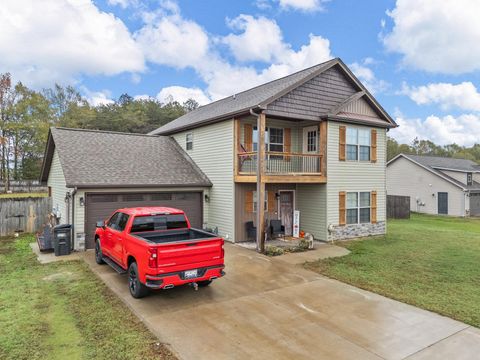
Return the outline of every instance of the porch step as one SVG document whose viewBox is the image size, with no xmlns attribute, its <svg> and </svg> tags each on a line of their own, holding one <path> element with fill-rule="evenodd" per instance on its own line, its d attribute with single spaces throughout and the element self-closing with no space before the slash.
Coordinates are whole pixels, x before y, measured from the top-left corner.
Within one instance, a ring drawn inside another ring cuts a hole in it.
<svg viewBox="0 0 480 360">
<path fill-rule="evenodd" d="M 117 273 L 121 274 L 125 274 L 127 271 L 124 269 L 114 261 L 108 257 L 104 256 L 103 255 L 102 259 L 104 262 L 114 269 Z"/>
</svg>

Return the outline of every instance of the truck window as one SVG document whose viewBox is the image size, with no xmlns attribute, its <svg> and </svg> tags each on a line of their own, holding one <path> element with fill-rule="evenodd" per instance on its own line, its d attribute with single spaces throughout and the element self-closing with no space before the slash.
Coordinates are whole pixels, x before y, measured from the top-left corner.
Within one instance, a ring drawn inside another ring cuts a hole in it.
<svg viewBox="0 0 480 360">
<path fill-rule="evenodd" d="M 141 216 L 135 217 L 132 225 L 131 232 L 141 232 L 148 231 L 165 230 L 186 228 L 188 227 L 187 222 L 183 214 L 172 214 L 170 215 L 155 215 Z"/>
<path fill-rule="evenodd" d="M 117 223 L 120 213 L 117 212 L 107 221 L 106 226 L 108 227 L 116 230 L 117 228 Z"/>
<path fill-rule="evenodd" d="M 129 218 L 128 214 L 120 213 L 119 219 L 117 225 L 117 230 L 119 231 L 123 231 L 125 228 Z"/>
</svg>

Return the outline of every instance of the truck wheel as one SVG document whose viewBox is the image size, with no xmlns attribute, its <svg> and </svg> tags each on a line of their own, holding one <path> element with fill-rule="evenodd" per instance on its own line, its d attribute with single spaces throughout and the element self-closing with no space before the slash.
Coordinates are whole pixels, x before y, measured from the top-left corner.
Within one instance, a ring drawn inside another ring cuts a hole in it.
<svg viewBox="0 0 480 360">
<path fill-rule="evenodd" d="M 96 263 L 100 265 L 105 263 L 103 260 L 103 255 L 102 253 L 99 239 L 96 239 L 95 244 L 95 259 Z"/>
<path fill-rule="evenodd" d="M 204 287 L 209 286 L 212 282 L 212 280 L 204 280 L 206 281 L 201 281 L 197 282 L 198 286 L 200 287 Z"/>
<path fill-rule="evenodd" d="M 136 263 L 132 262 L 129 267 L 128 270 L 128 284 L 130 292 L 131 295 L 135 298 L 141 298 L 147 295 L 148 293 L 148 289 L 145 285 L 140 282 L 138 275 L 138 268 Z"/>
</svg>

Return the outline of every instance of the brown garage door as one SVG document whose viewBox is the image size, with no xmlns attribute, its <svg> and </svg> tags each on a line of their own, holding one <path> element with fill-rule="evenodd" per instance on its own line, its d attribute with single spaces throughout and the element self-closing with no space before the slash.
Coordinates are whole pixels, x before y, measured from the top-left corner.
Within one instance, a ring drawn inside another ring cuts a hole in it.
<svg viewBox="0 0 480 360">
<path fill-rule="evenodd" d="M 203 223 L 202 204 L 202 192 L 173 192 L 169 193 L 86 193 L 85 225 L 86 237 L 86 248 L 94 248 L 94 241 L 95 225 L 97 221 L 105 220 L 117 209 L 121 208 L 145 206 L 163 206 L 177 208 L 185 211 L 191 223 L 192 227 L 201 228 Z"/>
</svg>

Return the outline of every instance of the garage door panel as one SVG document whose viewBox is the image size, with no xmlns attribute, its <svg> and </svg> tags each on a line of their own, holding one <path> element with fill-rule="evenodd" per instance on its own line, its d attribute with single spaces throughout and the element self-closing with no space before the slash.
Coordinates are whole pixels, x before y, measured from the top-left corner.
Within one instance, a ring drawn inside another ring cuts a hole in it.
<svg viewBox="0 0 480 360">
<path fill-rule="evenodd" d="M 470 212 L 472 216 L 480 216 L 480 193 L 471 193 L 470 196 Z"/>
<path fill-rule="evenodd" d="M 173 193 L 127 193 L 105 194 L 86 193 L 86 216 L 85 220 L 86 242 L 87 248 L 93 248 L 94 242 L 95 225 L 97 221 L 106 220 L 116 210 L 120 208 L 151 206 L 161 206 L 177 208 L 183 210 L 187 215 L 193 227 L 201 228 L 203 223 L 202 192 L 177 192 Z"/>
</svg>

